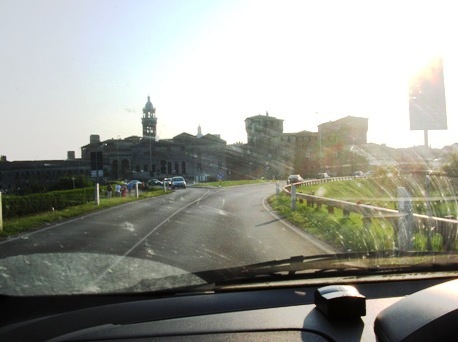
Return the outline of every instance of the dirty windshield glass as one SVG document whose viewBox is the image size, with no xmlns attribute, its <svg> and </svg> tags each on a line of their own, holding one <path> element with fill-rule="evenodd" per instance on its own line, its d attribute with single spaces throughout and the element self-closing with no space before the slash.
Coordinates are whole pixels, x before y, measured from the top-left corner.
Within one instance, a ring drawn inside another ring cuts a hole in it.
<svg viewBox="0 0 458 342">
<path fill-rule="evenodd" d="M 437 271 L 456 273 L 458 164 L 457 103 L 458 75 L 457 24 L 453 5 L 446 1 L 327 1 L 195 0 L 147 1 L 5 0 L 0 3 L 0 95 L 0 294 L 37 295 L 149 292 L 191 288 L 230 281 L 243 283 L 248 279 L 270 280 L 273 274 L 325 281 L 327 276 L 394 274 L 419 272 L 426 277 Z"/>
</svg>

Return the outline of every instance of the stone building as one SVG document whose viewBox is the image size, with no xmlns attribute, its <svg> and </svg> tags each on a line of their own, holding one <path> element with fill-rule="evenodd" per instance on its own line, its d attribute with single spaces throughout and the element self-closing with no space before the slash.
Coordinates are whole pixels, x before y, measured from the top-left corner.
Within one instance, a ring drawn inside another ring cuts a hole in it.
<svg viewBox="0 0 458 342">
<path fill-rule="evenodd" d="M 356 152 L 356 147 L 367 144 L 368 119 L 359 117 L 349 116 L 346 117 L 318 125 L 318 135 L 320 151 L 320 161 L 321 169 L 333 175 L 345 175 L 352 174 L 358 170 L 363 170 L 368 168 L 368 161 Z"/>
<path fill-rule="evenodd" d="M 4 157 L 0 162 L 0 191 L 8 193 L 28 193 L 30 188 L 38 191 L 64 177 L 72 178 L 76 180 L 81 177 L 90 177 L 90 167 L 89 163 L 82 160 L 73 158 L 75 152 L 69 151 L 67 159 L 61 160 L 48 160 L 26 161 L 8 161 Z"/>
<path fill-rule="evenodd" d="M 318 130 L 322 145 L 326 147 L 340 145 L 338 146 L 353 145 L 361 145 L 367 143 L 368 119 L 364 118 L 348 116 L 337 120 L 318 125 Z"/>
<path fill-rule="evenodd" d="M 92 135 L 89 144 L 82 147 L 81 151 L 82 159 L 86 161 L 94 160 L 97 153 L 102 153 L 103 165 L 99 173 L 108 179 L 139 179 L 143 180 L 153 177 L 158 178 L 171 177 L 175 175 L 181 175 L 189 180 L 202 181 L 215 179 L 217 174 L 227 169 L 225 158 L 226 142 L 217 135 L 210 134 L 202 135 L 200 125 L 196 136 L 186 133 L 182 133 L 171 139 L 165 139 L 157 140 L 156 130 L 157 120 L 156 111 L 149 97 L 143 109 L 142 126 L 143 137 L 134 136 L 123 139 L 113 139 L 101 141 L 99 135 Z M 92 168 L 95 162 L 91 162 Z"/>
<path fill-rule="evenodd" d="M 314 177 L 320 172 L 327 172 L 335 174 L 349 174 L 364 162 L 349 149 L 351 146 L 365 144 L 367 140 L 368 119 L 350 116 L 331 122 L 319 125 L 318 132 L 303 131 L 292 133 L 283 133 L 283 120 L 266 114 L 249 117 L 244 121 L 247 134 L 247 144 L 233 147 L 227 154 L 228 158 L 228 165 L 230 170 L 238 169 L 239 177 L 245 174 L 247 178 L 283 178 L 290 174 L 300 174 L 306 177 Z M 354 164 L 348 163 L 349 159 Z"/>
<path fill-rule="evenodd" d="M 319 157 L 319 153 L 318 134 L 315 132 L 305 131 L 301 131 L 296 133 L 284 133 L 282 136 L 280 150 L 283 154 L 288 155 L 288 159 L 291 163 L 286 165 L 292 165 L 293 169 L 287 174 L 300 174 L 306 177 L 312 177 L 320 171 L 320 166 L 318 161 Z"/>
<path fill-rule="evenodd" d="M 283 121 L 268 114 L 251 116 L 244 120 L 248 143 L 228 145 L 219 135 L 211 134 L 204 135 L 199 124 L 196 135 L 182 133 L 170 139 L 157 140 L 157 121 L 156 110 L 149 97 L 142 111 L 142 136 L 103 140 L 96 134 L 90 136 L 89 144 L 81 147 L 81 158 L 76 160 L 74 152 L 70 151 L 66 160 L 54 161 L 22 161 L 8 162 L 4 156 L 0 162 L 0 189 L 4 190 L 30 186 L 35 183 L 52 183 L 63 177 L 87 177 L 100 182 L 111 180 L 162 178 L 181 174 L 189 181 L 209 181 L 216 180 L 218 175 L 223 175 L 224 179 L 284 178 L 291 174 L 300 174 L 306 177 L 315 177 L 318 172 L 328 172 L 334 175 L 343 175 L 350 174 L 358 169 L 366 169 L 367 163 L 360 155 L 354 153 L 355 146 L 367 144 L 368 119 L 350 116 L 332 122 L 324 123 L 318 126 L 318 132 L 301 131 L 294 133 L 283 133 Z"/>
</svg>

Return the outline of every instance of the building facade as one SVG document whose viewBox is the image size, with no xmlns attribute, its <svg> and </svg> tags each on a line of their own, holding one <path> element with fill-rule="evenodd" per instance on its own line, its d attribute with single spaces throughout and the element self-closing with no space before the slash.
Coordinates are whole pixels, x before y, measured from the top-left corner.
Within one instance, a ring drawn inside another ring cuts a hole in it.
<svg viewBox="0 0 458 342">
<path fill-rule="evenodd" d="M 358 170 L 364 170 L 368 168 L 368 161 L 356 152 L 359 146 L 367 144 L 368 119 L 359 117 L 349 116 L 337 120 L 318 125 L 318 137 L 320 153 L 320 168 L 331 175 L 349 175 Z"/>
<path fill-rule="evenodd" d="M 318 126 L 318 132 L 301 131 L 294 133 L 283 133 L 283 121 L 268 114 L 251 116 L 244 120 L 248 143 L 228 145 L 219 135 L 211 134 L 204 135 L 199 124 L 196 135 L 182 133 L 170 139 L 157 140 L 157 121 L 156 110 L 149 97 L 142 111 L 142 136 L 133 136 L 123 139 L 113 139 L 103 140 L 96 134 L 90 136 L 88 144 L 81 147 L 81 158 L 77 159 L 73 151 L 68 152 L 67 159 L 58 161 L 22 161 L 8 162 L 4 156 L 0 162 L 0 187 L 2 191 L 30 186 L 37 183 L 52 183 L 63 177 L 87 177 L 99 182 L 114 180 L 162 178 L 180 175 L 191 181 L 211 181 L 222 175 L 224 179 L 231 179 L 284 178 L 291 174 L 300 174 L 305 177 L 314 177 L 319 172 L 327 172 L 333 175 L 347 175 L 358 169 L 364 169 L 368 166 L 363 158 L 354 152 L 356 146 L 367 144 L 368 119 L 350 116 L 331 122 L 324 123 Z"/>
<path fill-rule="evenodd" d="M 242 150 L 248 162 L 241 163 L 246 173 L 270 178 L 284 177 L 290 174 L 300 174 L 306 177 L 313 177 L 322 172 L 341 175 L 350 174 L 360 168 L 367 168 L 363 159 L 351 150 L 351 146 L 359 146 L 367 143 L 368 119 L 350 116 L 331 122 L 325 123 L 318 126 L 318 132 L 302 131 L 294 133 L 283 133 L 283 120 L 270 116 L 267 112 L 266 115 L 259 115 L 250 117 L 245 120 L 245 124 L 247 135 L 247 143 Z"/>
<path fill-rule="evenodd" d="M 226 142 L 217 135 L 208 134 L 202 135 L 200 125 L 196 136 L 187 133 L 183 133 L 171 139 L 157 140 L 156 129 L 157 122 L 156 111 L 149 97 L 143 109 L 142 126 L 143 137 L 134 136 L 123 139 L 113 139 L 102 141 L 98 135 L 91 136 L 90 143 L 81 148 L 82 159 L 88 162 L 94 159 L 94 154 L 101 153 L 103 157 L 103 177 L 109 179 L 140 179 L 173 177 L 175 175 L 180 175 L 190 180 L 203 181 L 214 179 L 218 173 L 227 171 L 225 158 Z"/>
</svg>

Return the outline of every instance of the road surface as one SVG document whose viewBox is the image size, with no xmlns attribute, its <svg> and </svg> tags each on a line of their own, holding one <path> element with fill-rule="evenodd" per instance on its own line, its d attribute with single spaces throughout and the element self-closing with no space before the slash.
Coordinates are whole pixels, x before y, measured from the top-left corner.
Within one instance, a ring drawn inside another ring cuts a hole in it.
<svg viewBox="0 0 458 342">
<path fill-rule="evenodd" d="M 261 184 L 222 188 L 190 188 L 177 190 L 167 195 L 129 203 L 57 224 L 14 238 L 0 242 L 0 260 L 14 256 L 21 258 L 12 263 L 5 263 L 2 269 L 7 270 L 15 265 L 32 263 L 31 259 L 24 259 L 24 255 L 45 255 L 54 256 L 54 260 L 36 262 L 34 267 L 58 267 L 65 268 L 66 264 L 55 266 L 57 257 L 61 259 L 69 255 L 115 255 L 118 259 L 126 257 L 133 257 L 163 263 L 190 272 L 211 270 L 250 264 L 298 255 L 308 255 L 332 253 L 331 249 L 284 222 L 273 214 L 266 203 L 267 197 L 275 193 L 275 183 Z M 112 261 L 107 260 L 105 265 L 98 265 L 97 271 L 110 269 Z M 19 275 L 10 271 L 4 278 Z M 76 265 L 80 262 L 77 259 L 70 261 Z"/>
</svg>

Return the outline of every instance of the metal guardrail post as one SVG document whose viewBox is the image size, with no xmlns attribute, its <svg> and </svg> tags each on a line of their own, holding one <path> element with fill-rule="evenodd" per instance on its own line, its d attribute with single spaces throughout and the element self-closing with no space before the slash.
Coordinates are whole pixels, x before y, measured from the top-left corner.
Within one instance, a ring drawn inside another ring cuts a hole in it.
<svg viewBox="0 0 458 342">
<path fill-rule="evenodd" d="M 455 248 L 458 230 L 458 224 L 450 220 L 456 220 L 455 216 L 451 215 L 444 217 L 448 220 L 446 221 L 439 222 L 438 228 L 438 232 L 442 237 L 443 246 L 445 251 L 453 251 Z"/>
<path fill-rule="evenodd" d="M 293 183 L 293 185 L 291 185 L 291 208 L 293 211 L 296 210 L 296 187 Z"/>
<path fill-rule="evenodd" d="M 398 212 L 402 215 L 398 220 L 398 246 L 399 250 L 403 251 L 407 251 L 412 250 L 412 243 L 414 227 L 414 223 L 413 208 L 411 196 L 407 190 L 403 187 L 398 187 Z M 432 250 L 429 247 L 428 250 Z"/>
</svg>

